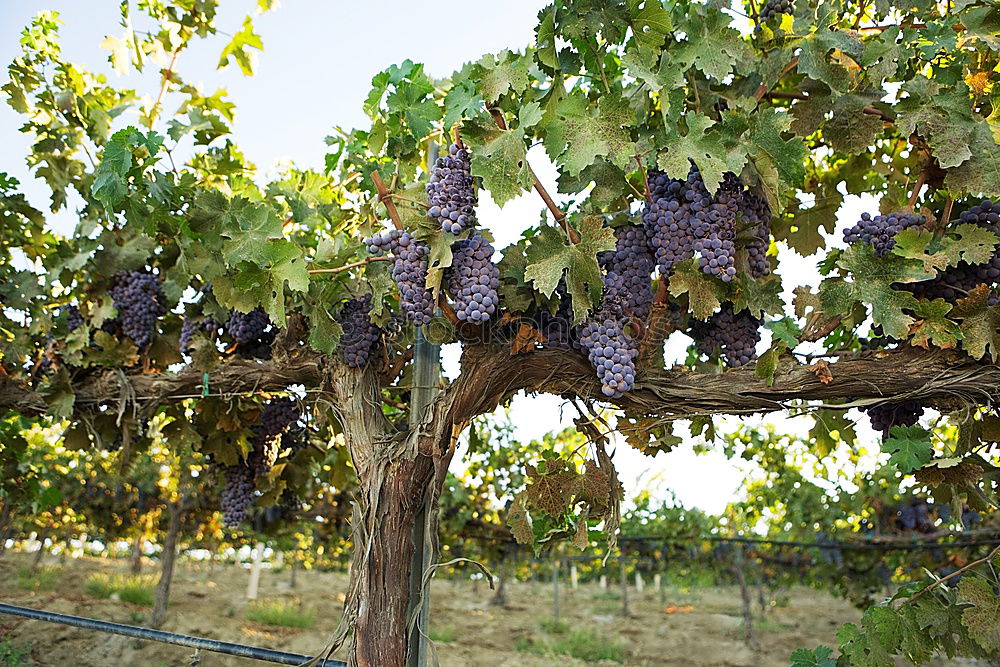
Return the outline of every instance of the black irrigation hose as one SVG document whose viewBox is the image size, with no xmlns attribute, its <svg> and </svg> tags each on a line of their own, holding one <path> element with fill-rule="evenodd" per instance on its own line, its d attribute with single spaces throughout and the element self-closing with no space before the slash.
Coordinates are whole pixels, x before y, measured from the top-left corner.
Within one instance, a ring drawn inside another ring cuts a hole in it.
<svg viewBox="0 0 1000 667">
<path fill-rule="evenodd" d="M 112 633 L 140 639 L 171 644 L 285 665 L 301 665 L 311 660 L 309 656 L 167 632 L 95 619 L 57 613 L 0 603 L 0 613 L 36 620 L 78 627 L 96 631 Z M 347 663 L 337 660 L 319 660 L 316 667 L 346 667 Z"/>
<path fill-rule="evenodd" d="M 702 541 L 729 542 L 747 544 L 761 544 L 781 546 L 810 547 L 825 549 L 889 551 L 894 550 L 912 551 L 916 550 L 985 545 L 994 546 L 1000 544 L 1000 537 L 980 540 L 962 540 L 951 542 L 940 541 L 930 542 L 895 543 L 859 542 L 812 542 L 741 537 L 708 536 L 683 538 L 671 537 L 639 536 L 634 537 L 620 536 L 617 542 L 646 542 L 680 544 Z"/>
</svg>

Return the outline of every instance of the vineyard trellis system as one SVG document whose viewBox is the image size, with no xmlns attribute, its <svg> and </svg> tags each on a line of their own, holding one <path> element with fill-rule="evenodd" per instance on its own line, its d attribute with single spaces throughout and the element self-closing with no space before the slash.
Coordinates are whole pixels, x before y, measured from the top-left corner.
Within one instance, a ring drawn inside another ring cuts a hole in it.
<svg viewBox="0 0 1000 667">
<path fill-rule="evenodd" d="M 347 663 L 339 660 L 316 658 L 298 654 L 199 637 L 168 632 L 102 620 L 59 613 L 0 603 L 0 613 L 28 619 L 82 628 L 100 632 L 112 633 L 142 640 L 165 643 L 218 653 L 253 659 L 283 665 L 308 665 L 312 667 L 346 667 Z"/>
</svg>

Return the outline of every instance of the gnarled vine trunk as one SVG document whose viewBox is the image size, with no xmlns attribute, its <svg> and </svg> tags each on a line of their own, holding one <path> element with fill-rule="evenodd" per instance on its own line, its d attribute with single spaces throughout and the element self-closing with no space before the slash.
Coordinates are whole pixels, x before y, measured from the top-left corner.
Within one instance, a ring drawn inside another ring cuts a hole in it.
<svg viewBox="0 0 1000 667">
<path fill-rule="evenodd" d="M 164 542 L 162 556 L 161 575 L 156 588 L 154 605 L 151 617 L 151 627 L 158 628 L 165 622 L 170 590 L 173 576 L 182 516 L 184 509 L 182 500 L 169 504 L 169 517 L 167 534 Z"/>
</svg>

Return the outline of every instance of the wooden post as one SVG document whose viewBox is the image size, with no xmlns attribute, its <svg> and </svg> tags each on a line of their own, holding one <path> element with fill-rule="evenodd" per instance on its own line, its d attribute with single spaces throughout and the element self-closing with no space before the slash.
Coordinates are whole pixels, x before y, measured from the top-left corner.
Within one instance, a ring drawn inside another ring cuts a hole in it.
<svg viewBox="0 0 1000 667">
<path fill-rule="evenodd" d="M 571 587 L 575 592 L 578 588 L 578 575 L 577 568 L 575 564 L 570 564 L 570 575 Z"/>
<path fill-rule="evenodd" d="M 49 529 L 47 527 L 42 529 L 38 537 L 38 548 L 32 561 L 31 570 L 35 570 L 40 564 L 44 554 L 45 543 Z"/>
<path fill-rule="evenodd" d="M 144 536 L 144 532 L 139 532 L 134 536 L 130 553 L 130 564 L 129 569 L 132 574 L 138 574 L 141 572 L 142 564 L 142 548 L 145 540 Z"/>
<path fill-rule="evenodd" d="M 292 554 L 291 570 L 290 583 L 290 589 L 296 589 L 296 576 L 298 567 L 299 555 L 298 548 Z"/>
<path fill-rule="evenodd" d="M 624 556 L 619 556 L 620 576 L 620 584 L 622 600 L 622 614 L 625 618 L 630 616 L 628 601 L 628 587 L 627 570 Z"/>
<path fill-rule="evenodd" d="M 559 558 L 553 553 L 552 566 L 553 605 L 553 615 L 556 622 L 558 622 L 560 617 L 559 590 L 558 581 L 560 566 Z"/>
<path fill-rule="evenodd" d="M 665 604 L 665 593 L 664 589 L 662 585 L 662 577 L 660 572 L 655 573 L 653 578 L 654 586 L 657 592 L 660 606 L 661 605 Z"/>
<path fill-rule="evenodd" d="M 154 604 L 150 623 L 153 628 L 161 627 L 166 618 L 169 596 L 175 564 L 177 548 L 183 510 L 183 500 L 178 500 L 169 505 L 169 516 L 168 529 L 162 552 L 161 576 L 157 584 Z"/>
<path fill-rule="evenodd" d="M 744 640 L 746 645 L 756 651 L 756 642 L 753 630 L 752 607 L 750 592 L 747 583 L 745 573 L 745 563 L 742 544 L 735 544 L 735 561 L 734 568 L 740 588 L 742 599 L 742 609 L 744 624 Z"/>
<path fill-rule="evenodd" d="M 607 590 L 608 588 L 608 582 L 607 577 L 605 574 L 601 574 L 603 575 L 600 575 L 600 586 L 602 590 Z"/>
<path fill-rule="evenodd" d="M 261 568 L 265 546 L 263 542 L 258 541 L 255 546 L 249 580 L 246 595 L 246 600 L 256 600 L 258 597 Z"/>
<path fill-rule="evenodd" d="M 644 581 L 640 572 L 636 569 L 635 576 L 635 584 L 638 594 L 642 594 L 644 590 Z"/>
</svg>

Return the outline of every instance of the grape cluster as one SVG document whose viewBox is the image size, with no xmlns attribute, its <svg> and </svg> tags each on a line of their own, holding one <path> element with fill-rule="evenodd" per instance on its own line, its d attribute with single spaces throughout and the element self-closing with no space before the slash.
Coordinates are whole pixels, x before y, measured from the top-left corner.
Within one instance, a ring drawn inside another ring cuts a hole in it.
<svg viewBox="0 0 1000 667">
<path fill-rule="evenodd" d="M 427 214 L 440 222 L 443 230 L 456 235 L 475 224 L 475 211 L 476 197 L 471 170 L 471 162 L 469 152 L 458 144 L 452 144 L 449 148 L 449 155 L 438 158 L 433 167 L 430 181 L 426 187 L 430 206 Z"/>
<path fill-rule="evenodd" d="M 738 206 L 742 222 L 749 227 L 751 238 L 747 245 L 749 269 L 752 276 L 758 278 L 768 275 L 770 271 L 770 264 L 766 255 L 770 242 L 770 222 L 772 215 L 766 198 L 747 189 L 742 194 Z"/>
<path fill-rule="evenodd" d="M 112 287 L 109 291 L 118 312 L 118 320 L 123 334 L 131 339 L 141 349 L 149 345 L 156 328 L 158 318 L 166 314 L 168 309 L 163 305 L 166 301 L 158 275 L 143 271 L 132 271 L 115 276 Z"/>
<path fill-rule="evenodd" d="M 688 182 L 670 178 L 664 173 L 657 170 L 650 170 L 647 175 L 651 200 L 647 202 L 642 216 L 648 239 L 661 275 L 666 276 L 670 274 L 675 264 L 693 256 L 694 233 L 693 224 L 695 216 L 706 208 L 707 192 L 688 187 Z"/>
<path fill-rule="evenodd" d="M 626 334 L 617 315 L 604 311 L 599 311 L 595 316 L 585 321 L 580 331 L 579 340 L 582 347 L 588 354 L 588 359 L 597 372 L 605 396 L 616 398 L 633 388 L 635 376 L 635 359 L 638 355 L 638 347 L 636 341 L 630 336 Z"/>
<path fill-rule="evenodd" d="M 759 16 L 760 22 L 767 22 L 773 18 L 781 14 L 793 14 L 793 0 L 767 0 L 760 11 Z"/>
<path fill-rule="evenodd" d="M 561 278 L 552 297 L 559 299 L 555 314 L 544 308 L 540 310 L 537 319 L 536 328 L 546 338 L 545 345 L 559 349 L 580 349 L 579 334 L 578 327 L 573 327 L 572 301 L 567 291 L 565 280 Z"/>
<path fill-rule="evenodd" d="M 492 260 L 495 248 L 483 237 L 477 233 L 468 239 L 454 243 L 452 247 L 453 259 L 447 288 L 454 298 L 456 314 L 459 320 L 480 324 L 489 321 L 499 304 L 498 290 L 500 282 L 500 272 Z"/>
<path fill-rule="evenodd" d="M 1000 246 L 998 246 L 990 260 L 979 264 L 970 264 L 963 261 L 938 273 L 934 279 L 919 282 L 893 285 L 896 289 L 910 291 L 915 297 L 933 300 L 939 298 L 954 303 L 958 299 L 965 298 L 971 290 L 980 285 L 996 285 L 1000 278 Z M 1000 203 L 994 203 L 990 200 L 984 200 L 960 214 L 959 222 L 978 225 L 996 234 L 1000 234 Z M 988 297 L 987 305 L 994 306 L 1000 303 L 1000 297 L 994 289 Z"/>
<path fill-rule="evenodd" d="M 889 253 L 895 246 L 895 235 L 906 229 L 922 226 L 926 219 L 922 216 L 904 213 L 890 213 L 886 215 L 878 215 L 873 218 L 869 213 L 862 213 L 861 218 L 854 226 L 844 230 L 844 241 L 848 244 L 862 242 L 872 246 L 876 257 L 882 257 Z"/>
<path fill-rule="evenodd" d="M 370 320 L 370 312 L 372 305 L 372 296 L 367 294 L 360 298 L 351 299 L 346 302 L 337 316 L 337 321 L 342 325 L 343 333 L 340 343 L 343 358 L 348 367 L 357 368 L 365 366 L 368 362 L 371 352 L 378 343 L 380 336 L 380 329 Z"/>
<path fill-rule="evenodd" d="M 760 320 L 754 317 L 746 310 L 735 312 L 732 304 L 727 302 L 722 305 L 721 309 L 705 322 L 695 322 L 690 329 L 699 351 L 710 356 L 722 353 L 725 357 L 727 365 L 731 368 L 738 368 L 756 360 L 755 346 L 760 340 Z"/>
<path fill-rule="evenodd" d="M 392 277 L 399 291 L 401 307 L 409 320 L 416 325 L 426 325 L 432 320 L 435 308 L 432 291 L 426 287 L 426 282 L 429 263 L 429 247 L 413 238 L 407 231 L 391 230 L 363 240 L 370 253 L 377 254 L 388 251 L 393 254 Z"/>
<path fill-rule="evenodd" d="M 867 411 L 873 430 L 882 432 L 884 436 L 888 436 L 890 429 L 895 426 L 912 426 L 918 422 L 923 413 L 923 409 L 918 401 L 911 400 L 901 402 L 880 404 L 868 409 Z"/>
<path fill-rule="evenodd" d="M 69 305 L 62 309 L 66 316 L 67 328 L 68 332 L 73 332 L 83 325 L 84 319 L 77 306 L 73 305 Z"/>
<path fill-rule="evenodd" d="M 933 529 L 930 519 L 930 507 L 924 499 L 917 498 L 912 500 L 907 504 L 901 506 L 897 512 L 897 516 L 900 527 L 906 530 L 919 530 L 923 532 L 928 532 Z"/>
<path fill-rule="evenodd" d="M 183 354 L 188 354 L 190 351 L 190 346 L 191 340 L 195 332 L 198 328 L 198 322 L 193 318 L 185 316 L 183 319 L 179 342 L 180 350 Z"/>
<path fill-rule="evenodd" d="M 653 296 L 650 277 L 653 271 L 655 261 L 644 230 L 638 226 L 624 225 L 615 229 L 616 241 L 616 250 L 603 252 L 598 257 L 600 265 L 605 269 L 603 301 L 641 320 L 645 320 L 649 314 Z"/>
<path fill-rule="evenodd" d="M 238 344 L 249 344 L 262 339 L 271 323 L 268 316 L 260 306 L 246 313 L 235 310 L 231 311 L 226 327 L 227 332 Z"/>
<path fill-rule="evenodd" d="M 248 510 L 252 502 L 255 487 L 254 483 L 255 475 L 249 463 L 244 462 L 224 469 L 224 486 L 221 493 L 220 502 L 223 515 L 223 522 L 228 527 L 235 527 L 246 521 L 248 514 Z"/>
<path fill-rule="evenodd" d="M 282 434 L 288 427 L 299 419 L 301 414 L 297 405 L 291 398 L 282 397 L 269 400 L 264 406 L 261 412 L 259 424 L 253 427 L 255 435 L 270 437 Z"/>
<path fill-rule="evenodd" d="M 693 166 L 685 180 L 671 179 L 662 172 L 652 169 L 648 174 L 650 198 L 643 211 L 643 221 L 650 246 L 661 274 L 669 277 L 675 264 L 697 254 L 699 267 L 707 274 L 715 275 L 727 283 L 735 277 L 735 243 L 737 222 L 741 216 L 752 226 L 752 239 L 748 245 L 752 274 L 758 277 L 770 271 L 765 254 L 769 241 L 770 210 L 765 200 L 747 189 L 735 174 L 727 172 L 714 197 L 709 193 L 697 168 Z"/>
</svg>

